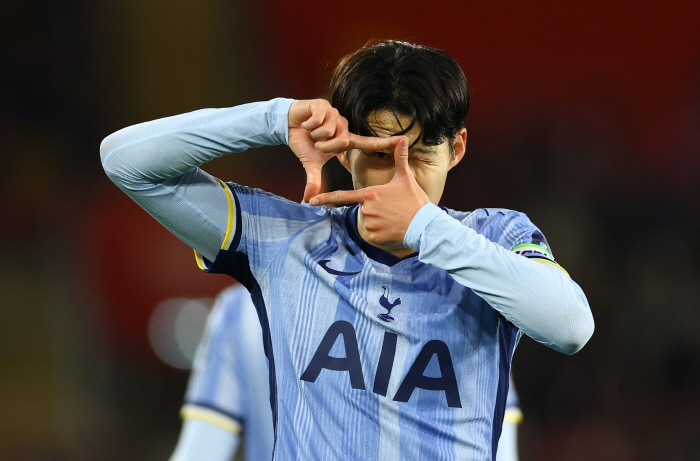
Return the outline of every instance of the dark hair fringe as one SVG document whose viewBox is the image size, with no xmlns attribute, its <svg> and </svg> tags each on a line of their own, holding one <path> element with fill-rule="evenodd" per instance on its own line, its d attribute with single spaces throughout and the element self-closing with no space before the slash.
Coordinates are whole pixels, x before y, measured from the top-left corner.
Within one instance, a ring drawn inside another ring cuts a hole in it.
<svg viewBox="0 0 700 461">
<path fill-rule="evenodd" d="M 451 148 L 454 137 L 463 126 L 469 109 L 470 95 L 467 81 L 462 70 L 455 60 L 441 50 L 400 41 L 387 40 L 369 42 L 362 48 L 342 58 L 333 73 L 329 90 L 329 101 L 348 122 L 350 131 L 363 136 L 375 135 L 367 121 L 367 116 L 374 111 L 386 110 L 392 113 L 398 122 L 398 115 L 411 116 L 411 123 L 395 135 L 403 135 L 419 122 L 422 130 L 413 145 L 420 141 L 429 145 L 438 145 L 447 140 Z"/>
</svg>

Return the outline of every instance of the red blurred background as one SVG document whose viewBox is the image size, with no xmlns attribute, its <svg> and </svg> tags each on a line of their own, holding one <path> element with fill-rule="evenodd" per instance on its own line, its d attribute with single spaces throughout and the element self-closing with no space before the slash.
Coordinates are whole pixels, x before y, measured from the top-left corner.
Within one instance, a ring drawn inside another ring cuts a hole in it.
<svg viewBox="0 0 700 461">
<path fill-rule="evenodd" d="M 100 169 L 98 149 L 101 138 L 126 125 L 204 107 L 220 107 L 280 96 L 306 98 L 324 96 L 331 71 L 341 57 L 373 38 L 403 39 L 444 49 L 461 63 L 472 89 L 467 158 L 450 176 L 443 204 L 454 208 L 503 207 L 525 211 L 546 234 L 558 259 L 587 292 L 598 330 L 585 350 L 567 358 L 524 338 L 514 358 L 514 374 L 526 418 L 521 427 L 521 460 L 700 460 L 698 411 L 700 407 L 700 283 L 700 73 L 700 3 L 691 1 L 485 2 L 281 2 L 118 0 L 110 2 L 29 0 L 3 3 L 0 33 L 0 146 L 6 165 L 0 172 L 1 251 L 0 373 L 0 459 L 63 460 L 167 459 L 178 435 L 178 415 L 188 373 L 166 366 L 153 353 L 147 335 L 149 316 L 164 299 L 212 297 L 232 280 L 199 272 L 190 250 L 165 231 L 112 185 Z M 217 176 L 300 200 L 304 173 L 287 149 L 278 147 L 229 156 L 206 167 Z"/>
</svg>

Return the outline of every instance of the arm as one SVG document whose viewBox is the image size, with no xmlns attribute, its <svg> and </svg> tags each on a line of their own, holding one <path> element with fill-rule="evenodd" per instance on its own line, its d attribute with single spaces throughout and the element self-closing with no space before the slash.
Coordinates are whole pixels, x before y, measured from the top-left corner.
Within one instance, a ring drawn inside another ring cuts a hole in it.
<svg viewBox="0 0 700 461">
<path fill-rule="evenodd" d="M 170 461 L 197 461 L 201 460 L 230 461 L 238 448 L 243 422 L 247 417 L 245 402 L 245 392 L 244 380 L 241 374 L 240 348 L 238 342 L 241 330 L 246 327 L 239 321 L 244 310 L 249 308 L 249 295 L 242 286 L 238 285 L 226 289 L 218 296 L 207 322 L 205 332 L 196 354 L 188 384 L 185 402 L 180 412 L 183 422 L 178 442 Z"/>
<path fill-rule="evenodd" d="M 531 260 L 516 254 L 487 239 L 448 215 L 432 203 L 416 181 L 408 162 L 408 138 L 400 136 L 401 140 L 394 149 L 395 175 L 389 183 L 352 191 L 339 191 L 319 195 L 311 199 L 310 204 L 315 205 L 353 203 L 362 203 L 361 211 L 370 243 L 397 248 L 404 247 L 419 251 L 419 260 L 449 272 L 460 284 L 470 288 L 526 334 L 539 342 L 561 352 L 572 354 L 581 349 L 592 335 L 594 327 L 592 315 L 586 299 L 578 285 L 560 268 L 555 265 Z"/>
<path fill-rule="evenodd" d="M 496 461 L 518 461 L 517 439 L 518 425 L 517 423 L 513 422 L 504 421 L 500 438 L 499 439 L 496 458 Z"/>
<path fill-rule="evenodd" d="M 517 440 L 518 430 L 518 426 L 522 420 L 523 416 L 519 406 L 518 398 L 511 378 L 507 397 L 505 414 L 500 438 L 499 439 L 497 449 L 496 461 L 518 461 L 518 444 Z"/>
<path fill-rule="evenodd" d="M 240 439 L 240 435 L 229 431 L 209 422 L 196 419 L 184 419 L 182 428 L 176 448 L 169 461 L 231 461 L 238 448 Z"/>
<path fill-rule="evenodd" d="M 198 168 L 201 164 L 228 153 L 241 152 L 253 147 L 288 143 L 288 129 L 287 116 L 292 100 L 277 99 L 268 102 L 248 104 L 226 109 L 206 109 L 144 123 L 125 128 L 105 138 L 100 147 L 103 168 L 112 181 L 174 234 L 208 259 L 213 261 L 235 216 L 226 191 L 217 179 Z"/>
<path fill-rule="evenodd" d="M 230 243 L 231 229 L 236 229 L 234 201 L 228 188 L 215 178 L 198 168 L 203 163 L 229 153 L 241 152 L 257 146 L 288 144 L 307 171 L 307 184 L 304 196 L 306 200 L 320 191 L 322 165 L 337 153 L 352 148 L 381 150 L 395 146 L 396 138 L 361 137 L 347 132 L 347 121 L 325 100 L 297 101 L 286 99 L 276 99 L 268 102 L 253 103 L 226 109 L 206 109 L 144 123 L 125 128 L 105 138 L 100 147 L 102 163 L 106 173 L 120 188 L 175 235 L 210 261 L 214 260 L 220 249 L 227 248 Z"/>
<path fill-rule="evenodd" d="M 580 288 L 565 271 L 556 265 L 532 260 L 516 254 L 489 240 L 448 215 L 436 206 L 430 203 L 422 206 L 413 219 L 405 235 L 405 245 L 419 252 L 419 260 L 447 271 L 461 284 L 470 288 L 526 334 L 541 343 L 563 353 L 572 354 L 580 350 L 591 337 L 594 327 L 593 318 L 585 296 Z"/>
<path fill-rule="evenodd" d="M 183 424 L 178 445 L 170 461 L 230 461 L 237 449 L 243 427 L 245 458 L 250 460 L 270 459 L 273 451 L 274 433 L 269 397 L 268 368 L 263 349 L 261 326 L 251 296 L 243 286 L 235 285 L 224 290 L 218 297 L 208 320 L 204 337 L 196 356 L 189 381 L 185 404 L 182 409 Z"/>
</svg>

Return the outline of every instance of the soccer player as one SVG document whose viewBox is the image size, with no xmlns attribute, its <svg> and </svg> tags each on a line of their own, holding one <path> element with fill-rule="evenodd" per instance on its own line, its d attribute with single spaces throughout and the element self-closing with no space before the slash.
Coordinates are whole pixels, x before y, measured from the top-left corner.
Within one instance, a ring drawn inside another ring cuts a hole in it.
<svg viewBox="0 0 700 461">
<path fill-rule="evenodd" d="M 276 460 L 453 459 L 494 460 L 504 414 L 511 355 L 522 333 L 560 352 L 573 354 L 586 343 L 594 331 L 592 314 L 582 290 L 556 262 L 543 235 L 524 214 L 499 208 L 464 212 L 438 207 L 448 173 L 464 157 L 466 138 L 464 123 L 469 104 L 468 84 L 458 64 L 441 50 L 390 40 L 362 48 L 343 59 L 333 74 L 329 102 L 279 99 L 224 109 L 206 109 L 132 126 L 108 136 L 101 145 L 102 164 L 111 180 L 195 251 L 203 270 L 232 275 L 249 289 L 259 315 L 269 370 Z M 307 184 L 301 204 L 237 184 L 220 182 L 198 166 L 219 156 L 271 144 L 287 144 L 307 171 Z M 355 190 L 319 195 L 321 166 L 335 155 L 352 174 Z M 349 204 L 329 209 L 320 205 Z"/>
<path fill-rule="evenodd" d="M 242 285 L 235 285 L 222 291 L 217 298 L 208 320 L 204 338 L 198 349 L 181 413 L 183 424 L 177 446 L 170 461 L 230 461 L 238 449 L 241 431 L 244 439 L 245 460 L 271 460 L 274 436 L 269 396 L 268 367 L 264 353 L 260 323 L 249 293 Z"/>
<path fill-rule="evenodd" d="M 270 459 L 272 455 L 273 437 L 272 416 L 269 403 L 268 367 L 263 350 L 262 333 L 254 305 L 247 290 L 241 285 L 234 285 L 223 290 L 218 296 L 208 321 L 204 337 L 198 350 L 181 413 L 183 424 L 178 443 L 170 461 L 196 461 L 202 459 L 210 461 L 230 461 L 238 449 L 241 431 L 245 440 L 245 457 L 247 461 Z M 512 382 L 508 394 L 502 433 L 498 443 L 497 461 L 517 461 L 517 425 L 522 417 Z"/>
<path fill-rule="evenodd" d="M 506 407 L 501 435 L 498 444 L 498 448 L 496 457 L 496 461 L 518 461 L 518 426 L 522 420 L 523 416 L 519 406 L 519 400 L 514 388 L 511 380 L 506 401 Z"/>
</svg>

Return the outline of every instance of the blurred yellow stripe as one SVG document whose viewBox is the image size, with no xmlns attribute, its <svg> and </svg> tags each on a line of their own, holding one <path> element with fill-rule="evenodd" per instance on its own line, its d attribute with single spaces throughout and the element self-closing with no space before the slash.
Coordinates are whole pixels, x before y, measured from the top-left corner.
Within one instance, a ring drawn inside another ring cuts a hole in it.
<svg viewBox="0 0 700 461">
<path fill-rule="evenodd" d="M 535 258 L 532 258 L 533 261 L 543 262 L 549 264 L 553 265 L 557 267 L 563 271 L 568 275 L 570 275 L 568 273 L 563 267 L 556 263 L 548 260 Z"/>
<path fill-rule="evenodd" d="M 227 228 L 226 233 L 221 247 L 222 251 L 227 249 L 231 242 L 233 230 L 233 213 L 234 209 L 232 193 L 229 188 L 224 182 L 217 178 L 217 179 L 224 189 L 226 193 L 228 202 L 228 217 Z"/>
<path fill-rule="evenodd" d="M 201 270 L 206 270 L 207 268 L 204 262 L 204 260 L 200 253 L 196 250 L 194 250 L 195 256 L 196 261 L 198 266 Z"/>
<path fill-rule="evenodd" d="M 507 409 L 504 416 L 504 423 L 511 423 L 518 424 L 522 421 L 523 417 L 522 411 L 518 409 Z"/>
<path fill-rule="evenodd" d="M 184 406 L 181 410 L 180 414 L 183 419 L 197 419 L 217 426 L 229 432 L 236 434 L 241 432 L 241 427 L 239 423 L 217 412 L 202 407 L 192 406 Z"/>
</svg>

